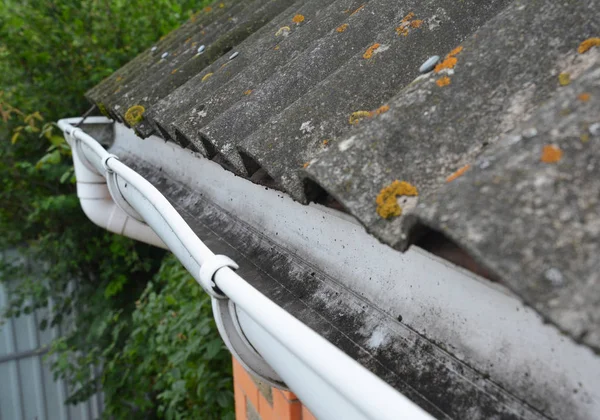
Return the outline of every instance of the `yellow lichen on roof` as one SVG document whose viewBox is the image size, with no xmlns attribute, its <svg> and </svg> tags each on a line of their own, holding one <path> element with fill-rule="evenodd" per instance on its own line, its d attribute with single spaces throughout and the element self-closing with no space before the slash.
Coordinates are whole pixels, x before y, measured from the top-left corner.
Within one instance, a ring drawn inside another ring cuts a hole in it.
<svg viewBox="0 0 600 420">
<path fill-rule="evenodd" d="M 310 162 L 307 162 L 302 165 L 305 170 L 310 164 Z"/>
<path fill-rule="evenodd" d="M 142 121 L 145 110 L 144 106 L 140 105 L 134 105 L 127 110 L 124 117 L 126 122 L 132 127 L 136 125 Z"/>
<path fill-rule="evenodd" d="M 591 48 L 600 46 L 600 38 L 596 37 L 595 37 L 584 40 L 580 45 L 579 44 L 578 51 L 581 55 L 582 54 L 586 52 L 591 49 Z"/>
<path fill-rule="evenodd" d="M 244 91 L 244 95 L 250 95 L 252 92 L 253 91 L 249 89 L 249 90 Z"/>
<path fill-rule="evenodd" d="M 225 8 L 225 4 L 223 3 L 219 3 L 219 8 Z"/>
<path fill-rule="evenodd" d="M 589 93 L 585 92 L 578 95 L 578 99 L 582 102 L 587 102 L 591 99 L 591 95 Z"/>
<path fill-rule="evenodd" d="M 447 76 L 444 76 L 436 80 L 436 84 L 440 87 L 443 87 L 448 85 L 451 83 L 451 79 Z"/>
<path fill-rule="evenodd" d="M 571 83 L 570 74 L 568 73 L 560 73 L 558 77 L 559 83 L 562 86 L 566 86 L 570 84 Z"/>
<path fill-rule="evenodd" d="M 207 80 L 208 79 L 213 76 L 213 73 L 207 73 L 206 75 L 202 77 L 201 81 L 203 82 Z"/>
<path fill-rule="evenodd" d="M 363 4 L 360 6 L 349 15 L 352 16 L 362 10 L 365 6 L 365 4 Z"/>
<path fill-rule="evenodd" d="M 563 154 L 562 150 L 558 147 L 554 145 L 545 145 L 542 150 L 542 154 L 540 160 L 545 163 L 555 163 L 561 160 Z"/>
<path fill-rule="evenodd" d="M 338 33 L 342 33 L 343 32 L 347 29 L 349 25 L 346 23 L 343 24 L 336 28 L 336 30 Z"/>
<path fill-rule="evenodd" d="M 123 77 L 121 76 L 117 76 L 115 80 L 117 81 L 115 82 L 119 82 L 123 80 Z"/>
<path fill-rule="evenodd" d="M 291 30 L 292 29 L 288 26 L 285 26 L 281 27 L 276 31 L 275 36 L 282 36 L 280 35 L 286 36 Z"/>
<path fill-rule="evenodd" d="M 292 21 L 297 24 L 298 24 L 302 23 L 305 19 L 304 15 L 298 14 L 292 18 Z"/>
<path fill-rule="evenodd" d="M 376 198 L 377 209 L 376 210 L 378 215 L 385 219 L 402 215 L 402 209 L 397 201 L 397 196 L 418 196 L 418 189 L 408 182 L 395 180 L 389 185 L 382 189 Z"/>
<path fill-rule="evenodd" d="M 446 183 L 451 182 L 460 177 L 467 171 L 469 170 L 471 166 L 468 164 L 467 164 L 456 171 L 452 174 L 446 178 Z"/>
<path fill-rule="evenodd" d="M 371 111 L 356 111 L 351 114 L 349 118 L 349 123 L 352 125 L 358 124 L 359 121 L 365 118 L 369 118 L 373 115 Z"/>
<path fill-rule="evenodd" d="M 98 108 L 102 115 L 109 117 L 109 114 L 104 104 L 99 102 L 96 104 Z"/>
<path fill-rule="evenodd" d="M 175 74 L 178 70 L 177 67 L 175 70 L 174 68 L 171 72 L 171 74 Z"/>
<path fill-rule="evenodd" d="M 378 43 L 376 43 L 367 48 L 367 49 L 363 55 L 364 60 L 365 59 L 371 59 L 374 53 L 380 46 L 380 44 Z"/>
<path fill-rule="evenodd" d="M 351 125 L 355 125 L 359 123 L 363 119 L 370 118 L 375 116 L 380 115 L 386 112 L 390 109 L 389 105 L 382 105 L 382 106 L 373 111 L 366 111 L 362 110 L 353 112 L 349 118 L 349 122 Z"/>
</svg>

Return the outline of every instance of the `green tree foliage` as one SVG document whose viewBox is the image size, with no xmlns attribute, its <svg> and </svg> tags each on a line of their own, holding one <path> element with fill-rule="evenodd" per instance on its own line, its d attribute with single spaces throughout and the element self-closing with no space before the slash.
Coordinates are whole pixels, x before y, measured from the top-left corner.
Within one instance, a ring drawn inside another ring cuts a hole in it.
<svg viewBox="0 0 600 420">
<path fill-rule="evenodd" d="M 101 382 L 106 398 L 106 412 L 119 418 L 226 418 L 232 411 L 229 357 L 218 338 L 210 313 L 210 303 L 172 256 L 165 259 L 163 251 L 109 233 L 93 225 L 81 211 L 76 195 L 69 150 L 53 122 L 60 118 L 82 114 L 88 107 L 82 94 L 204 6 L 207 1 L 177 0 L 5 0 L 0 5 L 0 229 L 0 249 L 17 248 L 26 259 L 0 265 L 0 281 L 11 279 L 12 299 L 4 316 L 16 315 L 52 304 L 53 310 L 39 327 L 68 323 L 68 333 L 52 345 L 53 372 L 74 386 L 68 402 L 74 403 L 87 399 Z"/>
</svg>

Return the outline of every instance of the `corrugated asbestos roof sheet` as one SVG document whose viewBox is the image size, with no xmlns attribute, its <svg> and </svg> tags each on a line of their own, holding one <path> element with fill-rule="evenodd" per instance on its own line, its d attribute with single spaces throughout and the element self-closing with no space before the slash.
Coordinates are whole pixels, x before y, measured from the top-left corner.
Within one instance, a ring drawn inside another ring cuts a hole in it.
<svg viewBox="0 0 600 420">
<path fill-rule="evenodd" d="M 308 1 L 271 0 L 267 1 L 226 1 L 209 7 L 90 91 L 87 96 L 105 113 L 133 127 L 143 137 L 156 134 L 215 159 L 234 172 L 255 180 L 265 172 L 276 186 L 304 204 L 326 191 L 381 241 L 404 251 L 427 229 L 443 233 L 471 255 L 495 279 L 507 285 L 549 321 L 576 340 L 600 351 L 600 56 L 600 0 L 557 2 L 553 0 L 517 1 L 320 0 Z M 420 76 L 418 67 L 434 54 L 442 57 L 434 71 Z"/>
</svg>

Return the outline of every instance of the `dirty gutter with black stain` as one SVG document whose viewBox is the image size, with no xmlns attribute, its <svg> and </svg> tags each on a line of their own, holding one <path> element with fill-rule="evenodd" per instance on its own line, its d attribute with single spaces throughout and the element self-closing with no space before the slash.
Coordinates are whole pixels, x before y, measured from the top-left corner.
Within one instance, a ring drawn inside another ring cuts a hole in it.
<svg viewBox="0 0 600 420">
<path fill-rule="evenodd" d="M 237 271 L 261 296 L 310 328 L 437 418 L 486 418 L 593 418 L 600 409 L 600 368 L 597 357 L 588 349 L 574 343 L 540 318 L 503 287 L 476 276 L 415 247 L 402 254 L 372 238 L 351 216 L 317 205 L 301 206 L 283 193 L 252 183 L 224 170 L 218 164 L 155 136 L 143 141 L 121 124 L 114 124 L 115 140 L 111 150 L 168 198 L 196 237 L 200 236 L 210 248 L 233 258 L 240 267 Z M 258 353 L 268 364 L 251 370 L 277 386 L 278 376 L 295 392 L 319 418 L 340 418 L 348 404 L 373 404 L 373 392 L 360 377 L 351 378 L 362 394 L 352 400 L 326 397 L 311 384 L 305 369 L 290 361 L 290 349 L 265 331 L 239 303 L 225 310 L 237 324 L 219 323 L 227 344 L 236 325 Z M 198 267 L 184 248 L 169 246 L 197 279 Z M 313 348 L 310 354 L 291 356 L 294 360 L 312 361 L 322 352 Z M 228 342 L 233 354 L 249 358 L 247 348 Z M 374 418 L 384 418 L 389 402 L 373 407 Z M 325 371 L 312 370 L 323 379 Z"/>
<path fill-rule="evenodd" d="M 416 419 L 431 419 L 426 412 L 271 301 L 235 272 L 240 267 L 231 259 L 223 255 L 216 255 L 200 240 L 163 195 L 141 176 L 103 148 L 99 143 L 80 128 L 72 126 L 80 119 L 68 119 L 57 122 L 74 152 L 76 175 L 78 179 L 84 169 L 106 178 L 110 194 L 119 208 L 132 219 L 151 227 L 159 238 L 179 259 L 206 292 L 211 295 L 215 317 L 227 345 L 240 334 L 249 341 L 245 352 L 252 351 L 251 342 L 275 371 L 270 373 L 270 383 L 289 384 L 309 408 L 321 419 L 394 419 L 399 414 Z M 244 325 L 242 331 L 223 331 L 224 319 L 233 314 L 235 319 L 231 326 Z M 146 232 L 149 238 L 146 242 L 162 245 L 150 232 Z M 142 240 L 141 225 L 135 238 Z M 233 354 L 239 356 L 238 348 L 231 348 Z M 246 357 L 239 361 L 248 368 Z M 94 119 L 96 123 L 109 122 L 104 119 Z"/>
</svg>

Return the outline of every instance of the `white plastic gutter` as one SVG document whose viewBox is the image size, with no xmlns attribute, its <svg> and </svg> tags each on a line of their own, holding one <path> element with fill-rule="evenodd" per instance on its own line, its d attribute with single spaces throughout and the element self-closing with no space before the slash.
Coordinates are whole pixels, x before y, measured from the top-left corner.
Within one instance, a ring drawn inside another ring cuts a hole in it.
<svg viewBox="0 0 600 420">
<path fill-rule="evenodd" d="M 95 223 L 117 233 L 170 249 L 198 282 L 215 299 L 226 298 L 235 304 L 243 332 L 266 361 L 299 397 L 319 420 L 336 419 L 433 419 L 430 415 L 322 337 L 266 297 L 234 272 L 235 263 L 224 256 L 217 256 L 202 242 L 168 201 L 155 187 L 104 149 L 96 140 L 73 125 L 79 122 L 81 118 L 61 119 L 58 124 L 72 148 L 79 195 L 86 215 Z M 86 123 L 111 123 L 107 118 L 86 118 Z"/>
</svg>

